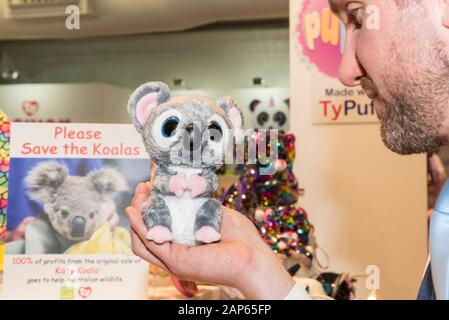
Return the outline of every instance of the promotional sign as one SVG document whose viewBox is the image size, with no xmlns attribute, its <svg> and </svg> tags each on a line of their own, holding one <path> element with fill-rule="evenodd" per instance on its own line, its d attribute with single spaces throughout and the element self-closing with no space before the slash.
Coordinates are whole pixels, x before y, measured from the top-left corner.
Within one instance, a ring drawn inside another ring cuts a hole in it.
<svg viewBox="0 0 449 320">
<path fill-rule="evenodd" d="M 148 264 L 132 254 L 129 227 L 124 213 L 137 183 L 149 180 L 150 163 L 141 140 L 132 125 L 47 123 L 13 123 L 11 125 L 11 139 L 7 228 L 4 279 L 4 298 L 9 299 L 132 299 L 148 298 Z"/>
<path fill-rule="evenodd" d="M 338 78 L 338 72 L 345 44 L 345 27 L 338 17 L 332 13 L 327 0 L 306 0 L 297 7 L 297 22 L 294 27 L 294 40 L 297 53 L 302 63 L 309 65 L 310 73 L 302 76 L 308 76 L 313 84 L 311 88 L 312 122 L 316 124 L 327 124 L 373 122 L 378 122 L 373 103 L 366 95 L 361 87 L 348 88 L 341 84 Z"/>
</svg>

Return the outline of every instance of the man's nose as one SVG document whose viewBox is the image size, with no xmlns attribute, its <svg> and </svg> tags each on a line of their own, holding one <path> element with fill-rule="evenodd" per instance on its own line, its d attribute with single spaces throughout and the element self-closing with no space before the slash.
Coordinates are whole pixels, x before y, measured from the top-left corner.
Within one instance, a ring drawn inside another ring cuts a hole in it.
<svg viewBox="0 0 449 320">
<path fill-rule="evenodd" d="M 349 36 L 346 40 L 345 48 L 339 70 L 339 79 L 345 86 L 352 87 L 360 85 L 360 81 L 366 74 L 357 57 L 355 43 Z"/>
</svg>

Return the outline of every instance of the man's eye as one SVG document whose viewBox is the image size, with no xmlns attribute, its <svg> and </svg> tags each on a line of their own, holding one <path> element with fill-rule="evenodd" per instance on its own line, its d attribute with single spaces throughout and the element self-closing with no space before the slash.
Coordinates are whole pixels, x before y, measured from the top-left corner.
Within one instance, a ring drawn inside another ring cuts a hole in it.
<svg viewBox="0 0 449 320">
<path fill-rule="evenodd" d="M 349 11 L 348 14 L 348 22 L 353 25 L 357 29 L 361 29 L 363 24 L 364 17 L 363 16 L 362 8 L 357 8 L 359 9 L 354 9 Z"/>
</svg>

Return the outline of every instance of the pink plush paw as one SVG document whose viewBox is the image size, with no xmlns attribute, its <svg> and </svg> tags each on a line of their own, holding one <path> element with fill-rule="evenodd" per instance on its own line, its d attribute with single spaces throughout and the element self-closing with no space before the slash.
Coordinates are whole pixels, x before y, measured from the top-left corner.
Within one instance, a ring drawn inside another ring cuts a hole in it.
<svg viewBox="0 0 449 320">
<path fill-rule="evenodd" d="M 148 231 L 147 235 L 147 239 L 155 242 L 159 244 L 161 244 L 165 242 L 168 242 L 172 240 L 172 236 L 170 231 L 168 228 L 161 226 L 154 226 Z"/>
<path fill-rule="evenodd" d="M 210 243 L 218 241 L 221 239 L 221 235 L 216 230 L 209 226 L 204 226 L 198 230 L 195 234 L 195 239 L 198 241 L 205 243 Z"/>
<path fill-rule="evenodd" d="M 192 197 L 196 197 L 204 193 L 207 189 L 207 184 L 206 180 L 202 177 L 196 174 L 193 174 L 190 178 L 190 189 L 191 195 Z"/>
<path fill-rule="evenodd" d="M 174 176 L 171 177 L 169 183 L 169 191 L 173 192 L 177 197 L 181 197 L 185 191 L 187 189 L 188 185 L 185 174 L 181 173 L 179 173 Z"/>
</svg>

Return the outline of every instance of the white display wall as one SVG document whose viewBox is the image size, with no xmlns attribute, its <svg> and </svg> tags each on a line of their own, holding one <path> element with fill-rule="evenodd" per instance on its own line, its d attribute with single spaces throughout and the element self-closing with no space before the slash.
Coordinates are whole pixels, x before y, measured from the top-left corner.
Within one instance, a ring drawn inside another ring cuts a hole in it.
<svg viewBox="0 0 449 320">
<path fill-rule="evenodd" d="M 127 89 L 105 84 L 19 84 L 17 85 L 4 85 L 0 86 L 0 107 L 9 116 L 12 121 L 46 122 L 50 121 L 59 122 L 88 122 L 86 123 L 120 122 L 126 112 L 126 104 L 129 93 Z"/>
<path fill-rule="evenodd" d="M 291 128 L 297 137 L 298 156 L 295 165 L 295 172 L 306 192 L 301 204 L 308 211 L 311 221 L 315 225 L 318 242 L 330 255 L 330 270 L 338 272 L 348 271 L 354 275 L 364 273 L 369 265 L 378 266 L 380 271 L 380 284 L 379 299 L 415 299 L 426 261 L 426 200 L 427 194 L 426 181 L 426 159 L 424 155 L 403 157 L 390 152 L 381 141 L 378 123 L 370 123 L 356 115 L 347 121 L 319 124 L 314 114 L 319 106 L 316 95 L 320 87 L 327 86 L 343 89 L 336 78 L 318 69 L 321 58 L 325 67 L 331 57 L 303 51 L 301 40 L 299 19 L 303 2 L 299 0 L 291 0 L 290 9 L 291 111 Z M 328 11 L 323 14 L 320 0 L 312 2 L 307 1 L 312 22 L 308 27 L 319 28 Z M 357 284 L 358 298 L 365 299 L 369 292 L 363 279 L 359 279 Z M 318 47 L 320 32 L 314 28 L 308 36 L 309 41 L 316 39 L 317 49 L 326 47 Z"/>
<path fill-rule="evenodd" d="M 128 99 L 133 90 L 112 85 L 92 83 L 93 84 L 30 84 L 4 85 L 0 86 L 0 108 L 14 121 L 53 121 L 58 122 L 63 121 L 93 123 L 130 123 L 130 119 L 126 109 Z M 249 107 L 252 101 L 256 99 L 261 101 L 261 105 L 266 105 L 273 101 L 273 109 L 278 108 L 284 110 L 285 100 L 289 98 L 289 88 L 248 88 L 243 89 L 199 90 L 173 90 L 172 95 L 182 95 L 187 94 L 208 96 L 215 99 L 224 96 L 231 95 L 237 100 L 244 114 L 246 127 L 250 128 L 256 126 L 253 120 L 254 116 Z"/>
</svg>

